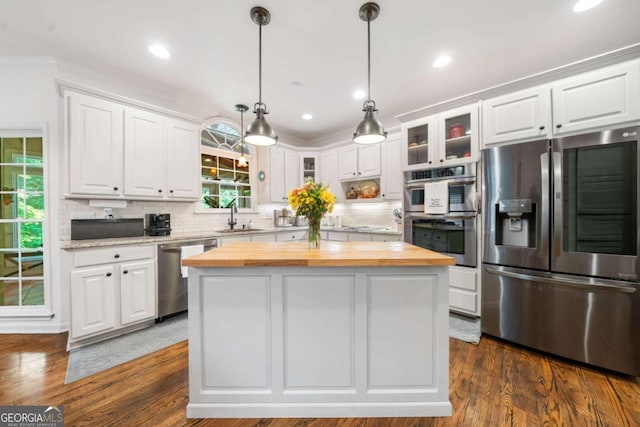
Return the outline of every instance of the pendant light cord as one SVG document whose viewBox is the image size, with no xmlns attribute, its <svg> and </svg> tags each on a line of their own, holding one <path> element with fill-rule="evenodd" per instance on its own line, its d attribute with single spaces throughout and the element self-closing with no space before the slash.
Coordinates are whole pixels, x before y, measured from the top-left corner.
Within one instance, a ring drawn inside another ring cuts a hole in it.
<svg viewBox="0 0 640 427">
<path fill-rule="evenodd" d="M 367 20 L 367 29 L 368 51 L 368 82 L 367 101 L 371 101 L 370 91 L 371 83 L 371 68 L 370 61 L 371 63 L 370 56 L 370 44 L 371 46 L 370 39 L 370 18 L 368 15 Z"/>
<path fill-rule="evenodd" d="M 259 99 L 258 103 L 261 109 L 262 104 L 261 97 L 262 89 L 261 91 L 261 86 L 262 64 L 262 41 L 261 43 L 262 35 L 262 22 L 260 22 L 259 27 Z"/>
</svg>

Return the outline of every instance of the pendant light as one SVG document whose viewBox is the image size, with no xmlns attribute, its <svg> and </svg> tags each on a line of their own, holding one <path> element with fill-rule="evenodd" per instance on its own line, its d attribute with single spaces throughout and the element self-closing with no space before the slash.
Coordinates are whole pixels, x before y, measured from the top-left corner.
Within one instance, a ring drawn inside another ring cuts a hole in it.
<svg viewBox="0 0 640 427">
<path fill-rule="evenodd" d="M 249 107 L 243 104 L 236 104 L 235 107 L 236 111 L 240 112 L 241 116 L 241 137 L 240 141 L 241 145 L 241 155 L 237 163 L 237 167 L 247 167 L 248 164 L 246 159 L 244 156 L 244 146 L 245 142 L 244 133 L 243 114 L 247 111 Z"/>
<path fill-rule="evenodd" d="M 367 22 L 367 32 L 368 48 L 367 52 L 368 60 L 368 75 L 367 98 L 363 104 L 364 118 L 357 127 L 353 137 L 354 142 L 360 144 L 370 144 L 383 142 L 386 138 L 387 134 L 379 120 L 376 119 L 375 114 L 377 111 L 375 103 L 371 98 L 370 93 L 371 68 L 370 63 L 370 22 L 376 19 L 379 14 L 380 9 L 377 3 L 368 2 L 362 5 L 359 11 L 360 19 Z"/>
<path fill-rule="evenodd" d="M 259 27 L 259 98 L 258 102 L 254 104 L 254 111 L 256 118 L 249 126 L 246 131 L 246 135 L 245 139 L 247 143 L 254 145 L 267 146 L 274 145 L 278 139 L 273 128 L 267 122 L 264 116 L 268 113 L 267 107 L 262 101 L 262 87 L 261 83 L 262 73 L 262 27 L 270 22 L 270 14 L 268 10 L 262 7 L 257 6 L 252 8 L 250 14 L 252 19 Z"/>
</svg>

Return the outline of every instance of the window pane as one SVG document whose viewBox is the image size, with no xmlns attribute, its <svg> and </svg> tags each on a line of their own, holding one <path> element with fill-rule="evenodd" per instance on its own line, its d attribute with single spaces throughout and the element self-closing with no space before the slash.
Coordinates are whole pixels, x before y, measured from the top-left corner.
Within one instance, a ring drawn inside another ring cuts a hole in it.
<svg viewBox="0 0 640 427">
<path fill-rule="evenodd" d="M 223 157 L 219 157 L 220 163 L 220 168 L 222 169 L 233 170 L 234 168 L 234 159 Z"/>
<path fill-rule="evenodd" d="M 41 280 L 24 280 L 22 288 L 23 295 L 22 296 L 22 305 L 44 305 L 44 281 L 40 279 Z"/>
<path fill-rule="evenodd" d="M 251 198 L 241 197 L 238 200 L 238 208 L 251 208 Z"/>
<path fill-rule="evenodd" d="M 33 167 L 30 166 L 26 168 L 27 176 L 21 176 L 22 180 L 19 180 L 18 183 L 19 188 L 23 188 L 27 191 L 44 191 L 44 186 L 43 169 L 40 167 Z"/>
<path fill-rule="evenodd" d="M 234 173 L 233 171 L 225 170 L 221 169 L 219 174 L 220 180 L 229 182 L 233 182 L 235 177 L 234 178 Z"/>
<path fill-rule="evenodd" d="M 202 170 L 201 175 L 203 179 L 208 180 L 213 180 L 218 179 L 217 176 L 217 168 L 214 167 L 208 168 L 203 167 Z"/>
<path fill-rule="evenodd" d="M 42 234 L 42 222 L 27 222 L 20 224 L 21 240 L 21 248 L 31 248 L 33 249 L 43 247 Z"/>
<path fill-rule="evenodd" d="M 244 183 L 248 184 L 250 182 L 249 178 L 249 174 L 247 173 L 240 172 L 236 172 L 236 181 L 239 183 Z"/>
<path fill-rule="evenodd" d="M 9 306 L 15 306 L 19 305 L 20 297 L 19 293 L 20 291 L 20 282 L 11 280 L 2 280 L 0 283 L 0 305 Z"/>
<path fill-rule="evenodd" d="M 14 230 L 15 223 L 0 223 L 0 249 L 18 249 L 18 243 L 16 240 L 17 236 Z"/>
<path fill-rule="evenodd" d="M 37 165 L 43 165 L 43 155 L 42 138 L 26 138 L 26 151 L 27 157 L 26 163 Z"/>
<path fill-rule="evenodd" d="M 23 146 L 24 142 L 23 138 L 4 138 L 0 139 L 1 151 L 0 157 L 1 155 L 0 163 L 14 163 L 18 161 L 15 157 L 23 155 Z"/>
<path fill-rule="evenodd" d="M 18 215 L 20 218 L 31 219 L 36 219 L 40 220 L 44 219 L 45 215 L 44 206 L 44 194 L 27 193 L 25 194 L 21 194 L 19 198 L 18 211 Z"/>
</svg>

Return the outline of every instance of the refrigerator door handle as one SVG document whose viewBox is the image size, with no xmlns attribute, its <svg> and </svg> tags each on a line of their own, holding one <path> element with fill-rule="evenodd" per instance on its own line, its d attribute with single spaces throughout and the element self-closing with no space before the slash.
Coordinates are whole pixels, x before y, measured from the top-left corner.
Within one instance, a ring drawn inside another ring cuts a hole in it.
<svg viewBox="0 0 640 427">
<path fill-rule="evenodd" d="M 549 221 L 551 213 L 550 212 L 550 205 L 549 194 L 550 188 L 549 184 L 550 176 L 550 170 L 549 155 L 548 151 L 540 155 L 541 171 L 541 201 L 540 224 L 541 224 L 540 231 L 540 254 L 545 257 L 548 257 L 549 239 L 550 228 Z"/>
<path fill-rule="evenodd" d="M 562 154 L 559 152 L 552 151 L 553 156 L 552 160 L 553 184 L 551 191 L 554 198 L 553 203 L 553 217 L 554 223 L 552 232 L 553 239 L 552 243 L 553 257 L 558 257 L 560 255 L 562 244 L 562 233 L 561 235 L 563 219 L 563 204 L 562 169 Z"/>
<path fill-rule="evenodd" d="M 546 276 L 524 273 L 516 270 L 512 270 L 504 267 L 499 268 L 486 266 L 486 271 L 490 273 L 502 276 L 519 279 L 527 281 L 532 281 L 564 286 L 580 289 L 586 291 L 595 291 L 616 292 L 632 294 L 636 292 L 636 287 L 619 284 L 613 284 L 587 280 L 581 280 L 564 276 L 554 276 L 552 275 Z"/>
</svg>

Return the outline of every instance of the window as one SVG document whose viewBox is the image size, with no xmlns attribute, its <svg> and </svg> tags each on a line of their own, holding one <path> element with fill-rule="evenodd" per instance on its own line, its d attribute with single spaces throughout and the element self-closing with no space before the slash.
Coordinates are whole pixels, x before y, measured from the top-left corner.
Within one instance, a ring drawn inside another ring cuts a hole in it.
<svg viewBox="0 0 640 427">
<path fill-rule="evenodd" d="M 218 120 L 205 127 L 202 132 L 201 149 L 201 168 L 202 208 L 207 209 L 216 209 L 228 207 L 235 199 L 237 208 L 252 208 L 251 168 L 252 162 L 251 154 L 247 145 L 242 146 L 239 127 L 232 123 L 227 121 Z M 239 166 L 238 160 L 243 153 L 247 160 L 247 166 Z"/>
<path fill-rule="evenodd" d="M 43 242 L 43 226 L 45 219 L 45 186 L 43 170 L 43 137 L 13 137 L 0 137 L 0 198 L 3 202 L 0 206 L 0 306 L 8 307 L 31 306 L 45 306 Z"/>
</svg>

